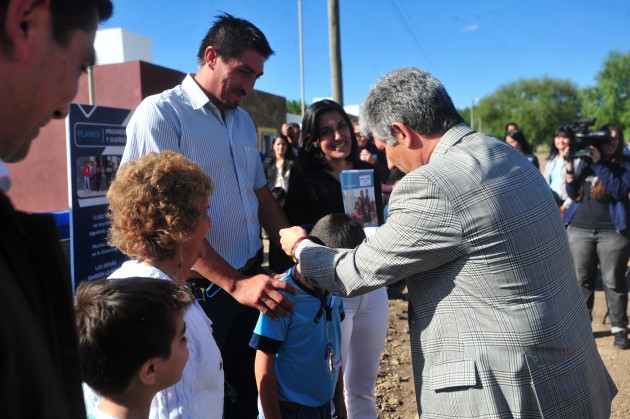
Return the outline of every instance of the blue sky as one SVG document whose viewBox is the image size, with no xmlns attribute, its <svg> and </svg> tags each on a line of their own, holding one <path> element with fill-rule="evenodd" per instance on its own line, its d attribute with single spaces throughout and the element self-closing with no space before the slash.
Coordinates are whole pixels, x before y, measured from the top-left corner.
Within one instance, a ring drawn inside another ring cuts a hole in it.
<svg viewBox="0 0 630 419">
<path fill-rule="evenodd" d="M 498 87 L 518 80 L 548 76 L 572 81 L 581 88 L 595 84 L 594 78 L 610 51 L 630 52 L 630 0 L 479 0 L 475 1 L 455 0 L 339 0 L 344 93 L 344 105 L 361 104 L 371 85 L 381 76 L 394 68 L 413 66 L 429 71 L 443 82 L 458 108 L 470 106 L 471 100 L 492 94 Z M 299 46 L 297 0 L 114 0 L 115 14 L 102 28 L 120 27 L 152 38 L 154 63 L 184 72 L 196 72 L 196 55 L 199 43 L 217 14 L 222 11 L 250 20 L 264 32 L 276 54 L 267 61 L 264 75 L 256 84 L 255 89 L 300 100 Z M 328 48 L 327 0 L 302 0 L 305 73 L 305 99 L 310 104 L 314 98 L 331 96 L 330 67 Z"/>
</svg>

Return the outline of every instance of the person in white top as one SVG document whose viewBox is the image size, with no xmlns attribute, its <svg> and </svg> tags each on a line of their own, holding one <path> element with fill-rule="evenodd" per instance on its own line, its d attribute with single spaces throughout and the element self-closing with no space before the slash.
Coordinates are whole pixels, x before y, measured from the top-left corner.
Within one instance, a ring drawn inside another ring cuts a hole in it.
<svg viewBox="0 0 630 419">
<path fill-rule="evenodd" d="M 547 162 L 543 171 L 543 175 L 550 187 L 562 214 L 563 214 L 570 205 L 572 201 L 568 196 L 566 188 L 566 173 L 565 168 L 570 147 L 575 140 L 575 134 L 570 126 L 565 125 L 558 128 L 551 139 L 549 156 L 547 158 Z"/>
<path fill-rule="evenodd" d="M 111 226 L 108 242 L 132 259 L 112 274 L 109 278 L 153 277 L 185 284 L 187 273 L 194 264 L 205 253 L 204 238 L 211 224 L 208 214 L 208 197 L 212 188 L 211 181 L 197 165 L 178 153 L 164 151 L 158 154 L 153 152 L 121 166 L 107 193 Z M 224 378 L 222 358 L 212 334 L 212 323 L 196 301 L 184 317 L 187 328 L 186 335 L 190 357 L 184 369 L 182 380 L 170 387 L 157 393 L 151 404 L 150 419 L 194 418 L 221 419 L 223 414 Z M 84 386 L 88 412 L 95 406 L 97 398 L 90 389 Z"/>
</svg>

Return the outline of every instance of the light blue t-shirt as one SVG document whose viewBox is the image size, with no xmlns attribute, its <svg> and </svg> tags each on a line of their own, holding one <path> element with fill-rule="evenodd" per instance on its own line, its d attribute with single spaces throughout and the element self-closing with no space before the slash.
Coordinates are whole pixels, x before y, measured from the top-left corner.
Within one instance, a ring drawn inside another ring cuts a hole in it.
<svg viewBox="0 0 630 419">
<path fill-rule="evenodd" d="M 261 314 L 256 325 L 250 346 L 268 352 L 276 352 L 275 370 L 279 400 L 292 402 L 312 407 L 320 406 L 332 400 L 341 364 L 341 334 L 340 323 L 343 317 L 343 305 L 340 297 L 334 296 L 327 292 L 318 296 L 314 291 L 308 289 L 291 274 L 294 268 L 291 268 L 283 279 L 295 287 L 298 292 L 296 296 L 283 292 L 284 296 L 290 299 L 296 309 L 290 316 L 279 316 L 278 320 L 272 320 Z M 333 351 L 332 361 L 333 369 L 329 369 L 328 345 Z M 330 310 L 327 315 L 320 298 L 324 298 Z M 320 315 L 319 322 L 314 320 Z"/>
</svg>

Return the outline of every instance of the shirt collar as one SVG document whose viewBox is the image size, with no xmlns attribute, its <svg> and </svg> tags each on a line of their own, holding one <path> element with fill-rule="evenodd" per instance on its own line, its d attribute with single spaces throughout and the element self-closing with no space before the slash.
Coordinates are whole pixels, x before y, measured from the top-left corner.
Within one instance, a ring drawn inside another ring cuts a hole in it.
<svg viewBox="0 0 630 419">
<path fill-rule="evenodd" d="M 203 90 L 197 83 L 193 78 L 194 74 L 189 73 L 186 77 L 182 83 L 182 87 L 188 96 L 190 100 L 192 107 L 196 110 L 204 107 L 207 103 L 211 103 L 210 99 Z"/>
<path fill-rule="evenodd" d="M 189 73 L 183 81 L 181 86 L 188 96 L 193 109 L 197 110 L 206 107 L 211 110 L 218 113 L 220 116 L 220 111 L 210 99 L 206 93 L 194 79 L 194 74 Z M 225 114 L 227 115 L 236 111 L 236 109 L 225 109 Z"/>
<path fill-rule="evenodd" d="M 462 138 L 476 132 L 464 123 L 460 123 L 453 127 L 448 130 L 443 136 L 440 140 L 434 151 L 438 153 L 443 154 L 447 152 L 449 148 L 460 142 Z"/>
</svg>

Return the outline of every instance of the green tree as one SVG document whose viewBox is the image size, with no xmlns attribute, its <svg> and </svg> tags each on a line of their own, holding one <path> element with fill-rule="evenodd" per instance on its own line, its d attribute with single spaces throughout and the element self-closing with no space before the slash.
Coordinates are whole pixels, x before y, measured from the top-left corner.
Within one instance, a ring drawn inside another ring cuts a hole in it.
<svg viewBox="0 0 630 419">
<path fill-rule="evenodd" d="M 287 113 L 298 115 L 302 115 L 301 106 L 301 101 L 299 100 L 286 100 Z M 305 103 L 305 107 L 306 109 L 309 105 Z"/>
<path fill-rule="evenodd" d="M 481 99 L 474 112 L 475 124 L 475 129 L 479 129 L 479 121 L 481 121 L 481 130 L 499 138 L 503 138 L 506 124 L 512 121 L 516 122 L 532 145 L 538 145 L 548 143 L 554 131 L 560 126 L 574 121 L 579 114 L 581 103 L 578 87 L 570 81 L 546 77 L 537 79 L 521 80 L 502 86 L 491 95 Z"/>
<path fill-rule="evenodd" d="M 470 109 L 468 106 L 467 108 L 461 109 L 457 109 L 457 111 L 464 120 L 467 125 L 471 126 L 470 117 Z"/>
<path fill-rule="evenodd" d="M 596 117 L 598 125 L 609 123 L 617 123 L 626 128 L 630 127 L 630 51 L 623 53 L 616 51 L 611 51 L 604 62 L 602 70 L 595 76 L 596 83 L 594 87 L 590 87 L 585 89 L 581 92 L 583 100 L 582 115 L 585 117 Z"/>
</svg>

